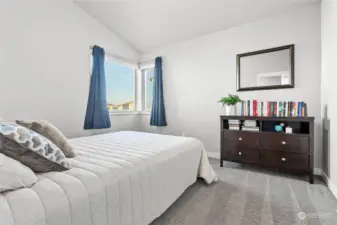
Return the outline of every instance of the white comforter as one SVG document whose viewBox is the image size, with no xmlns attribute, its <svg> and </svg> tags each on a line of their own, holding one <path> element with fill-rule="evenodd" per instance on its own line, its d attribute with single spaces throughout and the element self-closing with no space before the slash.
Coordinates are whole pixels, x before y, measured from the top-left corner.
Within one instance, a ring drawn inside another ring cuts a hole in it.
<svg viewBox="0 0 337 225">
<path fill-rule="evenodd" d="M 30 188 L 21 189 L 0 195 L 0 225 L 147 225 L 162 214 L 186 189 L 196 181 L 197 176 L 202 177 L 208 184 L 218 179 L 210 166 L 202 143 L 196 139 L 135 132 L 119 132 L 70 140 L 79 156 L 69 160 L 73 169 L 63 172 L 53 172 L 39 175 L 37 183 Z"/>
</svg>

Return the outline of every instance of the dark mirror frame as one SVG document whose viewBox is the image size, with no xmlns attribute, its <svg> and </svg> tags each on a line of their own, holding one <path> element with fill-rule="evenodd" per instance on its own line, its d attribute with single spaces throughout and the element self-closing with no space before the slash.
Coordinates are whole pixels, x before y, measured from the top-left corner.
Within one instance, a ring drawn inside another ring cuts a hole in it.
<svg viewBox="0 0 337 225">
<path fill-rule="evenodd" d="M 247 91 L 262 90 L 279 89 L 290 88 L 294 88 L 295 84 L 294 74 L 295 72 L 295 45 L 293 44 L 294 45 L 289 45 L 273 48 L 262 50 L 251 52 L 240 54 L 237 55 L 237 91 Z M 290 72 L 291 80 L 291 84 L 287 85 L 279 85 L 265 86 L 257 87 L 259 86 L 253 87 L 246 87 L 244 88 L 240 87 L 241 64 L 240 62 L 242 57 L 252 56 L 255 55 L 268 53 L 273 52 L 279 51 L 281 50 L 289 50 L 289 64 L 291 67 Z"/>
</svg>

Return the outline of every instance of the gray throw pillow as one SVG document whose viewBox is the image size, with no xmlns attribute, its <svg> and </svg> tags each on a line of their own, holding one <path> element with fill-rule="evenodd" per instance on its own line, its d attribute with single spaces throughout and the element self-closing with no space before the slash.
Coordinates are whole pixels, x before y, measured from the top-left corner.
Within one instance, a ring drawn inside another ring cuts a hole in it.
<svg viewBox="0 0 337 225">
<path fill-rule="evenodd" d="M 67 160 L 65 156 L 61 150 L 53 143 L 49 140 L 41 135 L 31 130 L 14 123 L 6 122 L 0 122 L 0 153 L 1 153 L 20 162 L 31 169 L 35 172 L 40 173 L 55 171 L 63 171 L 69 168 Z"/>
<path fill-rule="evenodd" d="M 28 128 L 40 134 L 48 139 L 52 142 L 58 147 L 59 147 L 66 157 L 71 158 L 76 156 L 71 145 L 68 142 L 68 140 L 62 132 L 52 124 L 50 122 L 42 120 L 16 120 L 16 122 L 20 125 Z"/>
</svg>

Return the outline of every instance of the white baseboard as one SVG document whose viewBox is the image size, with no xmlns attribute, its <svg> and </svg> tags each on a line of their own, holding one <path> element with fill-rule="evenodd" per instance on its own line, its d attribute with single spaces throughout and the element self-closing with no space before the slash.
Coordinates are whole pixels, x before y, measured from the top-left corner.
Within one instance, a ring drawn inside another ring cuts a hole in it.
<svg viewBox="0 0 337 225">
<path fill-rule="evenodd" d="M 332 193 L 335 197 L 337 200 L 337 186 L 334 184 L 332 182 L 323 170 L 322 172 L 322 176 L 328 187 L 331 191 Z"/>
<path fill-rule="evenodd" d="M 323 172 L 322 169 L 318 168 L 314 168 L 314 174 L 319 176 L 323 176 Z"/>
<path fill-rule="evenodd" d="M 216 152 L 207 152 L 208 157 L 218 159 L 220 159 L 220 153 Z"/>
</svg>

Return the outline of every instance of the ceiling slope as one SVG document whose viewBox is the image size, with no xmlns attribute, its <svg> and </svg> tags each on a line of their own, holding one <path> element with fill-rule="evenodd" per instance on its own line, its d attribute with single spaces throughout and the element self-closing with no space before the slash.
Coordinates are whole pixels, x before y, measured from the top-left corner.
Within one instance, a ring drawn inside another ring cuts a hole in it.
<svg viewBox="0 0 337 225">
<path fill-rule="evenodd" d="M 295 10 L 305 6 L 319 2 L 319 0 L 219 0 L 76 0 L 75 3 L 77 4 L 101 23 L 117 34 L 139 51 L 144 52 L 179 41 L 184 41 L 195 37 L 214 32 L 260 19 L 277 15 L 290 10 Z"/>
</svg>

